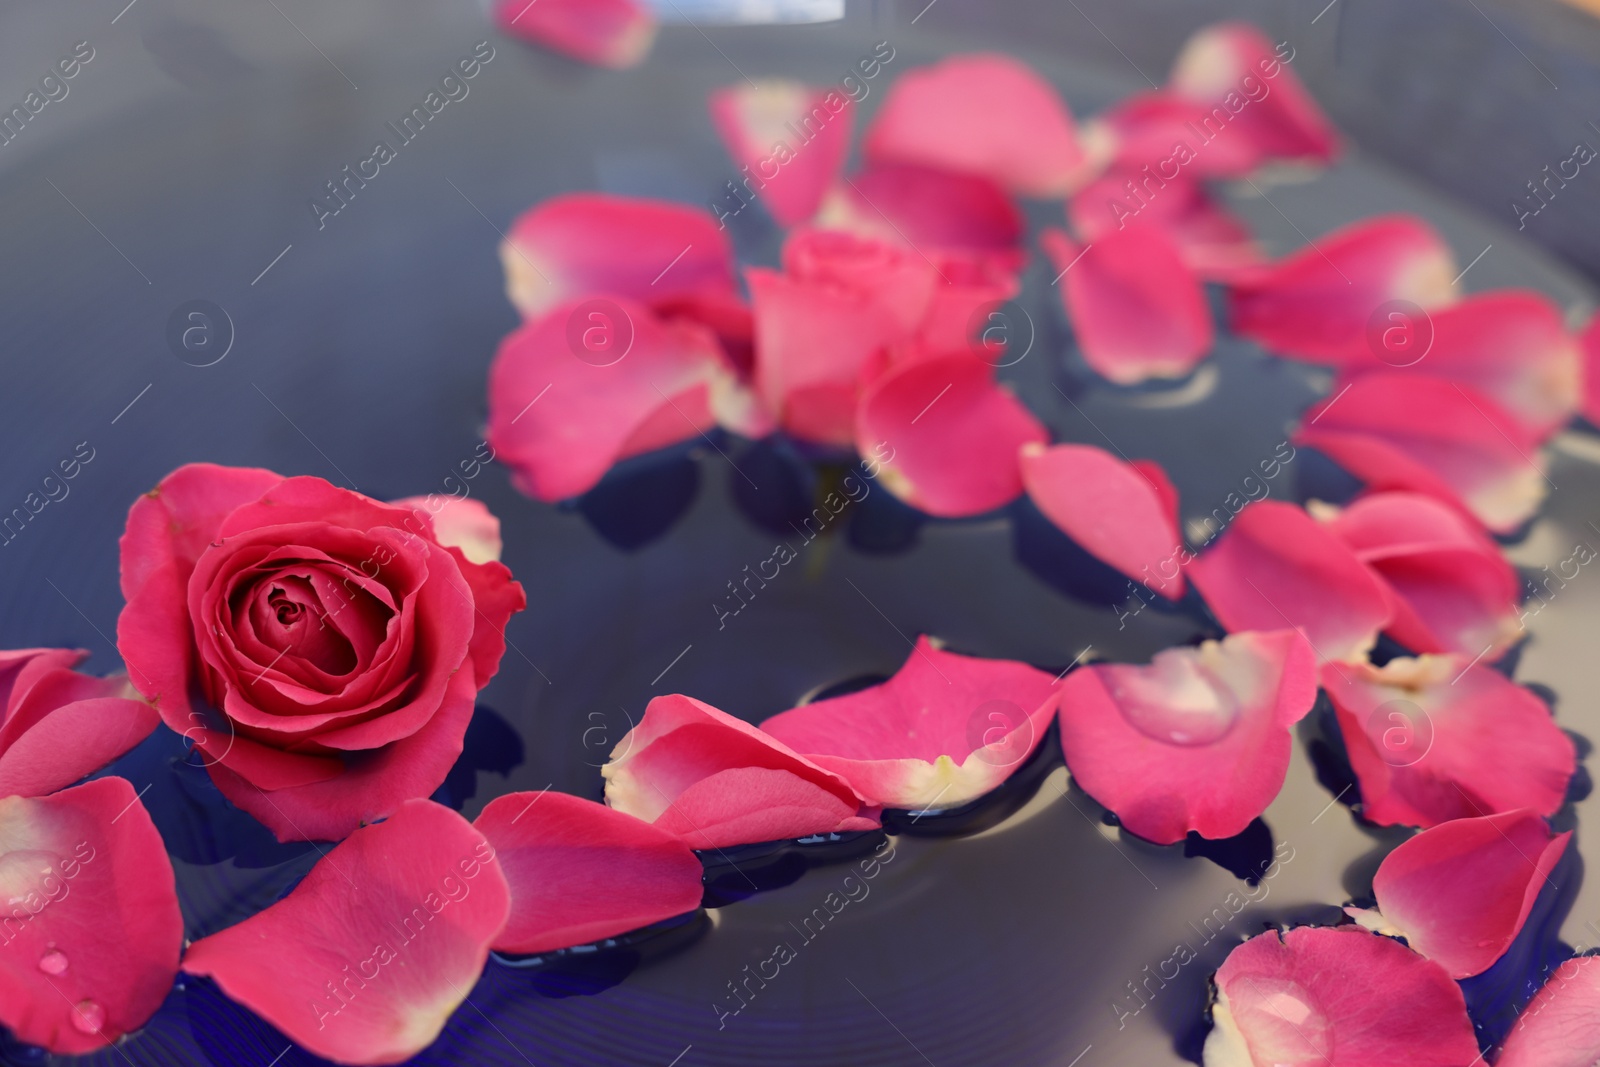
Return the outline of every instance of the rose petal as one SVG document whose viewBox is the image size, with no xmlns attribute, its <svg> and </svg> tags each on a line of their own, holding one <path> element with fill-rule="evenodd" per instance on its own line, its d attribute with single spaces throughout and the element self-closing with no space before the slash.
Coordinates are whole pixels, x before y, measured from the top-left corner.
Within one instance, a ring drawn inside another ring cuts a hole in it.
<svg viewBox="0 0 1600 1067">
<path fill-rule="evenodd" d="M 1384 305 L 1399 300 L 1428 312 L 1455 302 L 1453 283 L 1457 270 L 1450 248 L 1430 225 L 1414 216 L 1394 215 L 1365 219 L 1313 241 L 1255 277 L 1239 282 L 1230 293 L 1231 327 L 1278 355 L 1317 362 L 1341 362 L 1358 344 L 1364 344 L 1369 327 Z"/>
<path fill-rule="evenodd" d="M 946 517 L 977 515 L 1004 505 L 1023 492 L 1017 456 L 1022 445 L 1047 441 L 1046 428 L 1009 392 L 992 380 L 990 368 L 971 354 L 917 359 L 889 370 L 864 392 L 856 418 L 855 442 L 861 455 L 879 455 L 877 445 L 886 441 L 892 451 L 882 464 L 881 481 L 895 496 L 932 515 Z"/>
<path fill-rule="evenodd" d="M 998 54 L 980 53 L 949 57 L 936 64 L 907 72 L 893 83 L 865 138 L 864 151 L 870 161 L 915 164 L 984 177 L 1019 194 L 1042 197 L 1060 196 L 1069 191 L 1083 158 L 1071 116 L 1054 87 L 1018 59 Z"/>
<path fill-rule="evenodd" d="M 841 775 L 871 804 L 911 810 L 957 807 L 999 786 L 1031 755 L 1048 728 L 1054 711 L 1054 679 L 1050 674 L 1013 661 L 984 659 L 944 652 L 922 636 L 908 659 L 889 681 L 857 692 L 791 709 L 765 721 L 760 728 L 818 765 Z"/>
<path fill-rule="evenodd" d="M 1018 208 L 1001 187 L 985 178 L 907 164 L 875 164 L 846 179 L 827 196 L 817 224 L 899 243 L 930 257 L 942 253 L 958 253 L 987 260 L 1003 270 L 1019 270 L 1025 257 L 1020 245 L 1024 220 Z"/>
<path fill-rule="evenodd" d="M 1394 492 L 1365 495 L 1327 520 L 1327 528 L 1346 544 L 1385 583 L 1393 595 L 1393 615 L 1385 631 L 1413 652 L 1464 652 L 1493 661 L 1520 638 L 1521 583 L 1515 571 L 1496 546 L 1473 521 L 1439 500 L 1421 494 Z"/>
<path fill-rule="evenodd" d="M 433 533 L 439 544 L 460 549 L 467 560 L 475 564 L 483 564 L 499 560 L 502 549 L 500 522 L 482 501 L 473 499 L 433 494 L 428 496 L 408 497 L 393 502 L 396 506 L 409 508 L 430 520 Z"/>
<path fill-rule="evenodd" d="M 42 798 L 6 797 L 0 802 L 0 896 L 8 901 L 6 917 L 0 919 L 0 1020 L 21 1041 L 68 1055 L 96 1050 L 141 1027 L 162 1004 L 176 976 L 184 931 L 172 871 L 162 839 L 130 782 L 110 776 Z"/>
<path fill-rule="evenodd" d="M 658 28 L 650 7 L 635 0 L 498 0 L 495 10 L 495 23 L 503 32 L 552 49 L 594 65 L 612 68 L 626 68 L 638 64 L 649 51 Z"/>
<path fill-rule="evenodd" d="M 578 797 L 547 792 L 505 794 L 488 803 L 474 823 L 493 847 L 512 894 L 510 919 L 492 947 L 505 953 L 539 953 L 605 939 L 697 909 L 702 898 L 702 866 L 689 847 L 673 835 L 623 812 Z"/>
<path fill-rule="evenodd" d="M 1099 374 L 1121 385 L 1135 384 L 1153 378 L 1185 376 L 1209 351 L 1213 342 L 1213 326 L 1204 293 L 1173 239 L 1157 226 L 1134 226 L 1108 232 L 1082 250 L 1061 230 L 1045 230 L 1040 241 L 1061 275 L 1061 298 L 1087 362 Z"/>
<path fill-rule="evenodd" d="M 1286 55 L 1255 28 L 1245 23 L 1221 23 L 1198 30 L 1190 37 L 1174 63 L 1167 85 L 1172 92 L 1201 104 L 1210 110 L 1202 126 L 1211 136 L 1236 138 L 1254 150 L 1257 161 L 1284 160 L 1314 163 L 1329 163 L 1340 153 L 1339 135 L 1287 63 L 1295 57 L 1292 47 Z"/>
<path fill-rule="evenodd" d="M 1215 543 L 1191 564 L 1189 576 L 1214 614 L 1228 632 L 1291 626 L 1306 635 L 1320 660 L 1362 660 L 1392 616 L 1389 596 L 1379 581 L 1344 544 L 1295 505 L 1271 500 L 1247 504 Z"/>
<path fill-rule="evenodd" d="M 1349 758 L 1360 785 L 1363 817 L 1381 825 L 1433 826 L 1450 820 L 1500 813 L 1526 807 L 1548 817 L 1560 808 L 1576 764 L 1574 743 L 1556 725 L 1544 703 L 1530 691 L 1464 654 L 1392 659 L 1382 669 L 1368 664 L 1324 666 L 1321 683 L 1333 702 Z"/>
<path fill-rule="evenodd" d="M 640 723 L 623 738 L 604 767 L 606 800 L 612 807 L 647 821 L 686 841 L 692 848 L 706 849 L 877 827 L 875 820 L 858 816 L 862 801 L 843 778 L 802 757 L 761 731 L 707 704 L 678 694 L 652 699 Z"/>
<path fill-rule="evenodd" d="M 1388 935 L 1403 936 L 1410 947 L 1442 965 L 1455 980 L 1470 977 L 1488 969 L 1503 955 L 1522 928 L 1548 876 L 1564 852 L 1571 832 L 1553 835 L 1539 814 L 1525 809 L 1484 817 L 1459 819 L 1435 826 L 1402 843 L 1384 859 L 1374 878 L 1373 891 L 1381 914 L 1346 908 L 1357 921 Z"/>
<path fill-rule="evenodd" d="M 597 309 L 584 300 L 566 305 L 524 325 L 502 342 L 490 371 L 488 440 L 520 489 L 541 500 L 554 501 L 584 493 L 618 460 L 696 436 L 714 423 L 709 407 L 709 387 L 723 364 L 715 341 L 705 329 L 682 322 L 665 322 L 640 303 L 616 299 Z M 603 353 L 586 347 L 585 331 L 604 331 Z"/>
<path fill-rule="evenodd" d="M 667 201 L 588 192 L 567 194 L 547 199 L 515 220 L 500 250 L 510 300 L 530 321 L 578 298 L 604 296 L 629 298 L 662 310 L 676 304 L 700 301 L 714 306 L 737 302 L 732 245 L 711 214 L 701 209 Z"/>
<path fill-rule="evenodd" d="M 1507 1036 L 1495 1063 L 1496 1067 L 1590 1067 L 1600 1056 L 1600 957 L 1582 956 L 1566 960 L 1557 967 L 1523 1011 L 1516 1025 Z"/>
<path fill-rule="evenodd" d="M 1157 185 L 1182 173 L 1196 186 L 1194 179 L 1237 176 L 1248 173 L 1262 161 L 1262 147 L 1249 137 L 1226 132 L 1234 126 L 1231 120 L 1221 125 L 1210 107 L 1169 90 L 1150 90 L 1128 96 L 1098 117 L 1098 127 L 1109 138 L 1109 161 L 1112 172 L 1123 172 L 1140 184 L 1153 173 Z"/>
<path fill-rule="evenodd" d="M 1114 168 L 1073 196 L 1068 205 L 1068 217 L 1079 238 L 1092 245 L 1127 227 L 1139 224 L 1155 225 L 1174 241 L 1184 263 L 1201 279 L 1240 282 L 1260 275 L 1267 262 L 1250 229 L 1208 193 L 1201 182 L 1181 173 L 1168 181 L 1146 167 L 1143 173 Z"/>
<path fill-rule="evenodd" d="M 1582 369 L 1581 376 L 1583 384 L 1581 413 L 1591 424 L 1600 425 L 1600 315 L 1592 318 L 1579 336 L 1582 359 Z"/>
<path fill-rule="evenodd" d="M 1204 1067 L 1400 1067 L 1462 1067 L 1482 1059 L 1461 991 L 1440 966 L 1392 940 L 1352 925 L 1332 928 L 1297 927 L 1281 935 L 1274 930 L 1258 935 L 1232 951 L 1216 974 L 1212 1030 L 1204 1045 Z"/>
<path fill-rule="evenodd" d="M 1424 320 L 1402 311 L 1393 312 L 1392 327 L 1362 341 L 1341 365 L 1346 376 L 1396 371 L 1431 376 L 1462 383 L 1492 398 L 1540 441 L 1568 422 L 1581 405 L 1582 359 L 1578 341 L 1567 331 L 1560 309 L 1542 294 L 1523 290 L 1506 290 L 1472 296 L 1459 303 L 1432 311 Z"/>
<path fill-rule="evenodd" d="M 1175 601 L 1183 596 L 1186 583 L 1179 567 L 1187 553 L 1178 530 L 1177 495 L 1162 469 L 1154 463 L 1127 464 L 1101 449 L 1087 445 L 1065 444 L 1052 447 L 1024 446 L 1020 460 L 1021 475 L 1029 496 L 1047 518 L 1087 551 L 1124 574 Z"/>
<path fill-rule="evenodd" d="M 512 897 L 487 839 L 460 815 L 432 801 L 413 799 L 400 806 L 386 822 L 357 831 L 325 855 L 288 896 L 241 923 L 190 945 L 184 961 L 185 973 L 213 977 L 227 995 L 252 1010 L 309 1051 L 344 1064 L 389 1064 L 405 1060 L 431 1043 L 474 985 L 508 916 Z"/>
<path fill-rule="evenodd" d="M 1266 810 L 1283 786 L 1293 748 L 1290 728 L 1310 710 L 1316 698 L 1315 656 L 1305 639 L 1291 630 L 1238 634 L 1194 648 L 1172 648 L 1157 654 L 1149 666 L 1093 665 L 1069 673 L 1060 685 L 1059 712 L 1064 756 L 1074 780 L 1097 801 L 1111 810 L 1128 831 L 1163 845 L 1181 841 L 1190 830 L 1213 840 L 1237 835 Z"/>
<path fill-rule="evenodd" d="M 160 722 L 160 716 L 144 701 L 115 698 L 100 698 L 71 702 L 52 708 L 0 751 L 0 795 L 41 796 L 60 790 L 104 767 L 144 740 Z"/>
<path fill-rule="evenodd" d="M 811 220 L 840 172 L 849 149 L 855 110 L 851 99 L 833 87 L 821 88 L 781 79 L 762 79 L 754 83 L 740 82 L 710 94 L 709 105 L 712 121 L 734 161 L 752 181 L 757 197 L 776 221 L 788 228 Z"/>
<path fill-rule="evenodd" d="M 1318 449 L 1375 490 L 1409 490 L 1430 495 L 1458 507 L 1496 533 L 1510 533 L 1534 514 L 1546 494 L 1545 463 L 1537 439 L 1489 398 L 1459 383 L 1395 372 L 1360 376 L 1310 413 L 1292 440 Z"/>
</svg>

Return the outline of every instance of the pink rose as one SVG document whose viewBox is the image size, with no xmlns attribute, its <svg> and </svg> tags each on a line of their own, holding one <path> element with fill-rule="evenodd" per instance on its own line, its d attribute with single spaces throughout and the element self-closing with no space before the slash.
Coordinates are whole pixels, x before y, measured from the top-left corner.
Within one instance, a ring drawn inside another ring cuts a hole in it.
<svg viewBox="0 0 1600 1067">
<path fill-rule="evenodd" d="M 194 742 L 223 795 L 270 827 L 280 840 L 335 840 L 440 786 L 459 753 L 477 693 L 495 673 L 505 648 L 504 625 L 527 602 L 521 587 L 498 561 L 472 562 L 424 509 L 384 504 L 313 477 L 285 478 L 270 471 L 197 464 L 181 467 L 133 506 L 121 544 L 121 581 L 126 604 L 118 623 L 118 644 L 134 683 L 170 726 Z"/>
</svg>

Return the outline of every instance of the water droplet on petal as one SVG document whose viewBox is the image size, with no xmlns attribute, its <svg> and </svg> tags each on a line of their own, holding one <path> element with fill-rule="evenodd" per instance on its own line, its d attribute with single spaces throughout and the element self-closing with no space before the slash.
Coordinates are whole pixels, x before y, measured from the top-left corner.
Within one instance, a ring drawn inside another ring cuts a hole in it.
<svg viewBox="0 0 1600 1067">
<path fill-rule="evenodd" d="M 103 1029 L 105 1022 L 105 1009 L 95 1001 L 86 999 L 78 1003 L 73 1010 L 71 1022 L 74 1028 L 86 1034 L 98 1034 Z"/>
<path fill-rule="evenodd" d="M 58 950 L 52 950 L 45 953 L 41 958 L 38 964 L 40 970 L 47 974 L 58 976 L 64 973 L 68 967 L 67 956 Z"/>
</svg>

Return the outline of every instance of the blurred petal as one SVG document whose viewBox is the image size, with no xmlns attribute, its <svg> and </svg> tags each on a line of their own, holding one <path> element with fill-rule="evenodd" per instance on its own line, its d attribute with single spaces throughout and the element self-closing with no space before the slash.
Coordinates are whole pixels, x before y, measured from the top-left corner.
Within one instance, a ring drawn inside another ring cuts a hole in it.
<svg viewBox="0 0 1600 1067">
<path fill-rule="evenodd" d="M 1353 925 L 1332 928 L 1306 927 L 1261 933 L 1232 951 L 1214 977 L 1213 1028 L 1204 1045 L 1203 1067 L 1464 1067 L 1482 1060 L 1462 992 L 1440 966 L 1398 943 Z"/>
<path fill-rule="evenodd" d="M 783 79 L 762 79 L 752 84 L 743 81 L 711 93 L 708 103 L 713 123 L 734 161 L 752 179 L 760 201 L 779 224 L 789 228 L 811 220 L 839 174 L 850 145 L 854 114 L 853 102 L 836 87 L 813 87 Z"/>
<path fill-rule="evenodd" d="M 433 494 L 428 496 L 410 497 L 392 502 L 398 506 L 408 507 L 429 518 L 436 538 L 442 546 L 459 548 L 470 562 L 480 564 L 498 561 L 502 550 L 500 522 L 482 501 L 474 499 Z"/>
<path fill-rule="evenodd" d="M 982 177 L 963 175 L 915 165 L 875 164 L 846 179 L 828 195 L 818 219 L 818 224 L 900 243 L 935 262 L 941 253 L 960 253 L 983 258 L 1006 270 L 1019 270 L 1025 256 L 1021 246 L 1024 219 L 1017 207 L 1001 187 Z"/>
<path fill-rule="evenodd" d="M 1321 682 L 1333 702 L 1348 755 L 1360 785 L 1363 817 L 1381 825 L 1432 826 L 1452 820 L 1528 808 L 1548 817 L 1560 808 L 1577 763 L 1573 742 L 1558 728 L 1545 704 L 1529 690 L 1462 654 L 1393 659 L 1380 669 L 1369 664 L 1325 665 Z"/>
<path fill-rule="evenodd" d="M 1175 241 L 1157 226 L 1136 226 L 1110 231 L 1082 250 L 1063 231 L 1045 230 L 1040 240 L 1059 274 L 1062 301 L 1087 362 L 1099 374 L 1118 384 L 1136 384 L 1152 378 L 1184 377 L 1210 351 L 1213 341 L 1212 321 L 1201 285 L 1185 262 Z"/>
<path fill-rule="evenodd" d="M 1029 496 L 1047 518 L 1088 552 L 1129 577 L 1173 600 L 1182 598 L 1186 584 L 1180 569 L 1189 556 L 1178 533 L 1176 492 L 1160 467 L 1152 462 L 1126 463 L 1101 449 L 1089 445 L 1063 444 L 1051 447 L 1025 446 L 1021 457 L 1021 475 Z"/>
<path fill-rule="evenodd" d="M 860 455 L 882 455 L 877 446 L 886 442 L 889 449 L 881 474 L 882 484 L 903 501 L 936 517 L 974 516 L 1005 505 L 1023 492 L 1017 451 L 1027 443 L 1045 443 L 1048 433 L 1021 402 L 992 379 L 990 368 L 970 353 L 921 359 L 892 368 L 866 390 L 856 417 L 856 445 Z"/>
<path fill-rule="evenodd" d="M 1128 831 L 1162 845 L 1181 841 L 1190 830 L 1213 840 L 1237 835 L 1266 810 L 1283 786 L 1293 748 L 1291 727 L 1311 709 L 1316 697 L 1315 656 L 1303 637 L 1289 630 L 1267 633 L 1240 633 L 1193 648 L 1171 648 L 1156 654 L 1149 666 L 1094 664 L 1069 673 L 1062 682 L 1058 713 L 1065 759 L 1075 782 L 1111 811 Z"/>
<path fill-rule="evenodd" d="M 818 765 L 842 775 L 869 804 L 912 810 L 955 807 L 972 801 L 1005 781 L 1033 752 L 1049 726 L 1054 710 L 1054 677 L 1016 661 L 983 659 L 944 652 L 922 636 L 908 659 L 889 681 L 857 692 L 791 709 L 765 721 L 760 728 Z"/>
<path fill-rule="evenodd" d="M 650 49 L 656 33 L 656 23 L 648 5 L 634 0 L 496 0 L 495 22 L 503 32 L 550 48 L 594 65 L 615 68 L 626 68 L 639 63 Z"/>
<path fill-rule="evenodd" d="M 1181 174 L 1169 181 L 1145 168 L 1145 174 L 1114 168 L 1074 195 L 1068 204 L 1068 215 L 1076 235 L 1089 244 L 1098 243 L 1102 238 L 1135 224 L 1154 225 L 1166 233 L 1176 244 L 1184 262 L 1200 279 L 1239 282 L 1255 277 L 1267 269 L 1266 259 L 1249 228 L 1208 193 L 1202 182 Z"/>
<path fill-rule="evenodd" d="M 505 794 L 488 803 L 473 824 L 491 844 L 511 891 L 510 919 L 492 947 L 498 951 L 517 954 L 540 953 L 602 940 L 698 909 L 702 895 L 702 865 L 687 845 L 669 833 L 622 812 L 588 800 L 549 791 Z"/>
<path fill-rule="evenodd" d="M 909 71 L 894 82 L 868 131 L 863 151 L 873 162 L 908 163 L 981 176 L 1023 196 L 1054 197 L 1067 193 L 1083 160 L 1072 117 L 1054 87 L 1023 62 L 1000 54 L 979 53 L 949 57 L 938 63 Z"/>
<path fill-rule="evenodd" d="M 1458 819 L 1433 827 L 1402 843 L 1384 859 L 1374 878 L 1373 891 L 1381 916 L 1353 908 L 1345 909 L 1363 925 L 1380 924 L 1379 932 L 1404 937 L 1411 948 L 1442 965 L 1457 980 L 1487 971 L 1504 953 L 1522 928 L 1540 892 L 1567 845 L 1571 832 L 1554 836 L 1538 813 L 1524 809 L 1485 817 Z"/>
<path fill-rule="evenodd" d="M 1189 180 L 1246 174 L 1262 161 L 1262 148 L 1248 137 L 1222 135 L 1232 120 L 1220 126 L 1210 107 L 1172 91 L 1155 90 L 1136 93 L 1121 100 L 1098 118 L 1111 143 L 1111 171 L 1128 173 L 1138 182 L 1153 171 L 1157 179 L 1169 179 L 1181 171 Z"/>
<path fill-rule="evenodd" d="M 1495 1062 L 1496 1067 L 1591 1067 L 1600 1057 L 1600 957 L 1582 956 L 1566 960 L 1553 971 L 1544 985 L 1528 1004 L 1507 1037 Z"/>
<path fill-rule="evenodd" d="M 1510 533 L 1534 514 L 1546 494 L 1545 463 L 1537 439 L 1486 396 L 1458 383 L 1395 372 L 1359 376 L 1310 413 L 1292 441 L 1318 449 L 1375 490 L 1408 490 L 1432 496 L 1460 508 L 1494 533 Z"/>
<path fill-rule="evenodd" d="M 1340 362 L 1365 339 L 1375 316 L 1384 323 L 1383 306 L 1396 302 L 1428 312 L 1455 302 L 1456 265 L 1448 246 L 1431 225 L 1413 216 L 1393 215 L 1366 219 L 1319 238 L 1252 278 L 1240 281 L 1230 293 L 1230 316 L 1233 329 L 1278 355 L 1316 362 Z"/>
<path fill-rule="evenodd" d="M 1344 544 L 1295 505 L 1266 500 L 1247 504 L 1212 546 L 1190 565 L 1190 578 L 1222 625 L 1230 632 L 1292 627 L 1308 638 L 1320 660 L 1363 660 L 1391 616 L 1389 597 L 1381 583 Z"/>
</svg>

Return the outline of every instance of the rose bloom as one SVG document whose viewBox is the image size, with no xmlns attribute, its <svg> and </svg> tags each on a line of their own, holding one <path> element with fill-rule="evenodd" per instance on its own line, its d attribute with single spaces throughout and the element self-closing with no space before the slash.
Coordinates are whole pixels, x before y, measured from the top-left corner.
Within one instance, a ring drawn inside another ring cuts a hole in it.
<svg viewBox="0 0 1600 1067">
<path fill-rule="evenodd" d="M 335 840 L 440 786 L 460 752 L 477 693 L 495 673 L 505 648 L 504 626 L 527 598 L 506 567 L 494 560 L 473 563 L 456 543 L 457 522 L 434 522 L 428 508 L 385 504 L 312 477 L 285 478 L 270 471 L 196 464 L 179 468 L 133 506 L 121 544 L 121 582 L 126 604 L 118 623 L 118 644 L 134 684 L 170 726 L 193 741 L 221 793 L 285 840 Z M 451 514 L 470 507 L 492 529 L 493 519 L 476 501 L 458 501 Z"/>
</svg>

